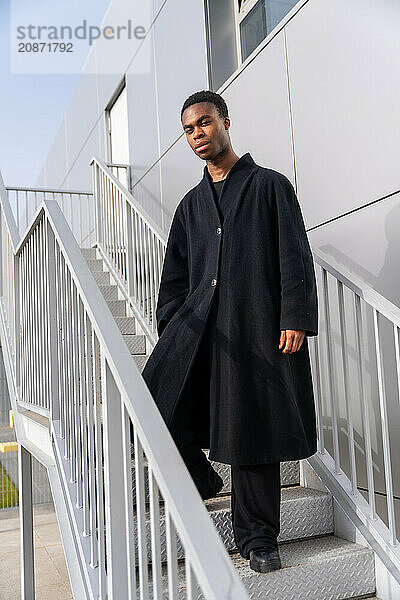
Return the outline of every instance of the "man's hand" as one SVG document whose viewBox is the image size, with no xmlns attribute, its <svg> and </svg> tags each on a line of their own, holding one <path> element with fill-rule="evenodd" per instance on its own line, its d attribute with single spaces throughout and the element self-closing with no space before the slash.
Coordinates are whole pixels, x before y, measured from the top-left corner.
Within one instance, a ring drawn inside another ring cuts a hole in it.
<svg viewBox="0 0 400 600">
<path fill-rule="evenodd" d="M 279 349 L 283 348 L 282 353 L 293 353 L 299 350 L 302 344 L 305 334 L 305 330 L 281 330 Z"/>
</svg>

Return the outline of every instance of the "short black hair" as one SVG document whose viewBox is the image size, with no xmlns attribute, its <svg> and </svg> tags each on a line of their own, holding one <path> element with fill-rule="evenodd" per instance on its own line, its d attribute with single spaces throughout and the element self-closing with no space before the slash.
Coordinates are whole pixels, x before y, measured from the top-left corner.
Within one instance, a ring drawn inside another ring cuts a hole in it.
<svg viewBox="0 0 400 600">
<path fill-rule="evenodd" d="M 216 106 L 218 113 L 221 118 L 229 118 L 228 112 L 228 108 L 226 103 L 222 96 L 217 93 L 210 90 L 203 90 L 194 93 L 188 97 L 185 101 L 181 110 L 181 118 L 182 120 L 183 113 L 188 107 L 194 104 L 202 102 L 208 102 L 212 103 Z"/>
</svg>

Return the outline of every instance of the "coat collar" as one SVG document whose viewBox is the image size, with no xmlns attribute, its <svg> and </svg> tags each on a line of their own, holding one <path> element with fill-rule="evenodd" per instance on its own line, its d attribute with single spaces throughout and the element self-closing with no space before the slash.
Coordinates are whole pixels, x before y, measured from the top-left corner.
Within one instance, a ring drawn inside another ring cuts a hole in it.
<svg viewBox="0 0 400 600">
<path fill-rule="evenodd" d="M 231 168 L 227 175 L 225 179 L 225 184 L 228 180 L 228 178 L 231 179 L 234 174 L 238 172 L 242 173 L 242 175 L 245 175 L 246 171 L 250 171 L 256 164 L 249 152 L 247 152 L 241 156 Z M 206 164 L 203 170 L 203 180 L 208 180 L 211 188 L 213 182 L 210 174 Z"/>
<path fill-rule="evenodd" d="M 249 151 L 241 156 L 231 168 L 226 176 L 225 181 L 222 187 L 221 194 L 226 194 L 232 186 L 235 187 L 235 185 L 241 182 L 249 175 L 251 171 L 258 167 L 257 165 L 251 156 Z M 220 222 L 220 217 L 218 208 L 215 200 L 213 188 L 213 182 L 206 164 L 203 170 L 203 177 L 200 183 L 200 186 L 206 196 L 211 197 L 212 204 L 218 218 L 218 222 Z M 232 205 L 226 213 L 225 218 L 232 208 Z"/>
</svg>

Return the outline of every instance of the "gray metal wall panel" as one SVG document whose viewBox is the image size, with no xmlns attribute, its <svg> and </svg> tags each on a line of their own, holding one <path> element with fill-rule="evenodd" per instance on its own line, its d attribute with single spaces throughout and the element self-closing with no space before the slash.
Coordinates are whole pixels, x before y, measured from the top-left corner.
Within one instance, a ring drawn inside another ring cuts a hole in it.
<svg viewBox="0 0 400 600">
<path fill-rule="evenodd" d="M 267 47 L 229 86 L 223 94 L 229 108 L 231 117 L 231 139 L 236 152 L 239 156 L 248 151 L 259 164 L 282 172 L 294 183 L 293 159 L 291 145 L 290 124 L 284 49 L 283 33 L 282 32 L 269 43 Z M 257 93 L 250 92 L 257 89 Z"/>
<path fill-rule="evenodd" d="M 161 226 L 161 204 L 160 200 L 161 196 L 160 187 L 160 165 L 158 162 L 147 174 L 138 181 L 134 179 L 133 195 L 136 199 L 144 208 L 153 219 Z"/>
<path fill-rule="evenodd" d="M 400 55 L 400 3 L 390 0 L 378 3 L 374 0 L 339 0 L 335 2 L 320 0 L 308 2 L 286 26 L 293 115 L 297 174 L 300 194 L 305 202 L 309 225 L 314 225 L 399 189 L 398 160 L 400 153 L 400 92 L 399 61 L 394 59 Z"/>
<path fill-rule="evenodd" d="M 161 160 L 162 184 L 162 201 L 163 221 L 161 225 L 165 231 L 168 231 L 175 208 L 186 193 L 200 181 L 203 175 L 203 169 L 205 165 L 205 161 L 198 158 L 188 144 L 185 137 L 183 135 L 179 140 L 165 155 Z"/>
<path fill-rule="evenodd" d="M 102 123 L 98 123 L 79 150 L 79 155 L 71 156 L 71 161 L 69 164 L 69 172 L 64 182 L 63 187 L 67 189 L 92 191 L 92 179 L 91 168 L 89 164 L 92 157 L 102 155 L 101 148 L 99 148 L 99 141 L 102 137 L 103 129 Z"/>
<path fill-rule="evenodd" d="M 98 109 L 96 83 L 96 74 L 82 74 L 79 80 L 73 97 L 69 106 L 66 118 L 67 136 L 67 150 L 68 168 L 72 165 L 85 143 L 87 138 L 94 127 L 98 118 Z M 83 97 L 86 100 L 82 101 Z"/>
<path fill-rule="evenodd" d="M 199 1 L 182 4 L 181 0 L 168 0 L 159 15 L 154 25 L 158 104 L 160 128 L 160 150 L 162 155 L 166 150 L 178 137 L 182 132 L 180 117 L 180 110 L 187 96 L 198 90 L 207 89 L 207 70 L 204 28 L 203 3 Z"/>
<path fill-rule="evenodd" d="M 400 245 L 400 193 L 366 207 L 309 232 L 309 238 L 314 248 L 319 248 L 331 256 L 340 264 L 366 281 L 380 293 L 396 304 L 400 306 L 400 278 L 395 275 L 399 267 Z"/>
<path fill-rule="evenodd" d="M 35 183 L 38 187 L 43 185 L 47 187 L 54 188 L 58 187 L 67 170 L 66 138 L 65 135 L 65 116 L 60 125 L 55 138 L 49 152 L 43 171 L 43 178 Z"/>
<path fill-rule="evenodd" d="M 152 28 L 144 43 L 146 47 L 144 51 L 151 52 L 152 59 L 151 70 L 148 74 L 127 73 L 126 78 L 128 105 L 128 121 L 130 144 L 130 156 L 135 180 L 139 179 L 159 158 L 158 141 L 157 108 L 156 88 L 153 51 L 154 33 Z"/>
</svg>

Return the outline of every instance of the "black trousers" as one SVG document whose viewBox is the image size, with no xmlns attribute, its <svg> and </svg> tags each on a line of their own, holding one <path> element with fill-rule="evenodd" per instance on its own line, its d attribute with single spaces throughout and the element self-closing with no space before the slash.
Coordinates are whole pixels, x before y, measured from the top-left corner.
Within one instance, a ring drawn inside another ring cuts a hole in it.
<svg viewBox="0 0 400 600">
<path fill-rule="evenodd" d="M 250 549 L 260 548 L 278 549 L 277 539 L 280 529 L 280 505 L 281 497 L 280 462 L 256 465 L 231 465 L 231 511 L 233 532 L 236 546 L 243 558 L 249 559 Z M 192 422 L 189 417 L 191 407 L 181 401 L 176 408 L 169 428 L 170 432 L 200 494 L 205 497 L 208 492 L 214 490 L 218 476 L 202 450 L 196 436 Z"/>
</svg>

